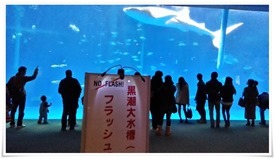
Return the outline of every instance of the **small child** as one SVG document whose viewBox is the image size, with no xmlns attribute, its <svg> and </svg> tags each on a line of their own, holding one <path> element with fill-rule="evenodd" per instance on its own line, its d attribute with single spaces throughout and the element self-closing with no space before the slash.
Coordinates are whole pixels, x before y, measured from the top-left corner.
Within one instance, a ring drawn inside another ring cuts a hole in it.
<svg viewBox="0 0 275 159">
<path fill-rule="evenodd" d="M 42 122 L 42 118 L 44 118 L 44 122 L 43 122 L 44 124 L 48 124 L 47 119 L 47 113 L 49 112 L 48 107 L 49 107 L 53 104 L 52 103 L 48 104 L 47 100 L 46 102 L 47 99 L 45 95 L 42 95 L 40 99 L 41 99 L 41 102 L 39 112 L 40 115 L 38 120 L 38 124 L 43 124 L 40 122 Z"/>
</svg>

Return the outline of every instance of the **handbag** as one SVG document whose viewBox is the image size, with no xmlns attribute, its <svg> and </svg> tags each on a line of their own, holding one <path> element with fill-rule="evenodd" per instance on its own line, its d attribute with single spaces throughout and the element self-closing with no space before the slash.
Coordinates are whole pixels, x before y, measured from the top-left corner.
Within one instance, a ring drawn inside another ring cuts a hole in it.
<svg viewBox="0 0 275 159">
<path fill-rule="evenodd" d="M 187 118 L 191 119 L 192 117 L 192 109 L 191 108 L 187 108 L 186 117 Z"/>
<path fill-rule="evenodd" d="M 244 107 L 245 107 L 245 102 L 243 98 L 241 97 L 240 96 L 238 103 L 239 106 Z"/>
</svg>

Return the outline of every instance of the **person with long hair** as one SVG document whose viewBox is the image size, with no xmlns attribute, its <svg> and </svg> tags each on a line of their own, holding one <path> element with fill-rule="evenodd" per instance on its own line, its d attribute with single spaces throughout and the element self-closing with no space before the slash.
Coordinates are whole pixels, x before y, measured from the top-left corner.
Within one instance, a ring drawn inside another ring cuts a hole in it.
<svg viewBox="0 0 275 159">
<path fill-rule="evenodd" d="M 225 83 L 224 84 L 221 89 L 221 99 L 222 109 L 222 113 L 225 124 L 225 128 L 228 128 L 230 125 L 230 109 L 233 103 L 233 95 L 236 94 L 236 90 L 234 86 L 233 85 L 233 79 L 230 77 L 226 77 Z"/>
<path fill-rule="evenodd" d="M 175 98 L 174 94 L 176 90 L 176 86 L 174 84 L 171 76 L 170 75 L 166 75 L 168 76 L 165 76 L 165 80 L 158 93 L 159 93 L 159 106 L 157 109 L 157 128 L 156 133 L 157 135 L 161 135 L 162 133 L 162 128 L 164 115 L 166 115 L 166 129 L 165 134 L 166 136 L 170 136 L 171 134 L 171 116 L 173 107 L 175 103 Z"/>
<path fill-rule="evenodd" d="M 178 114 L 180 119 L 180 123 L 183 123 L 183 121 L 181 113 L 181 109 L 183 106 L 183 110 L 185 117 L 185 123 L 188 123 L 188 120 L 186 115 L 187 111 L 185 106 L 190 104 L 189 93 L 189 89 L 188 84 L 184 78 L 183 77 L 179 77 L 178 82 L 176 85 L 176 103 L 178 106 Z"/>
<path fill-rule="evenodd" d="M 159 70 L 158 71 L 157 70 L 151 80 L 151 92 L 150 109 L 152 121 L 152 129 L 155 130 L 157 129 L 157 112 L 158 104 L 159 96 L 158 98 L 159 93 L 158 92 L 160 88 L 163 84 L 162 75 L 163 77 L 163 72 Z"/>
</svg>

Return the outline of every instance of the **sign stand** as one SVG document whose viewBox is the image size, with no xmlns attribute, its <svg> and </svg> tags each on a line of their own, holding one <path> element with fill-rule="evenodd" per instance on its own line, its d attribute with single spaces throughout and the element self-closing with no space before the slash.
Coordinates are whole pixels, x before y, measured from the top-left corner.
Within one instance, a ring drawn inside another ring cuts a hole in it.
<svg viewBox="0 0 275 159">
<path fill-rule="evenodd" d="M 84 110 L 82 128 L 81 148 L 81 152 L 104 152 L 102 153 L 113 152 L 117 153 L 126 152 L 148 152 L 149 132 L 149 116 L 150 94 L 150 76 L 144 76 L 142 81 L 140 76 L 131 76 L 125 75 L 124 80 L 120 79 L 118 75 L 108 75 L 102 76 L 99 74 L 86 73 L 85 76 Z"/>
</svg>

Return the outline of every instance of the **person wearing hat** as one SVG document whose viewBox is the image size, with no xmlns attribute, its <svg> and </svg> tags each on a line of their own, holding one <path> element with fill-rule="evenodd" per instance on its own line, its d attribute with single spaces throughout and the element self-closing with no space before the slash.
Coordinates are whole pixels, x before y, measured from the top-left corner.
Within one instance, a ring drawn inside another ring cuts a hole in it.
<svg viewBox="0 0 275 159">
<path fill-rule="evenodd" d="M 10 78 L 6 85 L 8 88 L 12 102 L 13 105 L 10 116 L 11 116 L 10 126 L 13 127 L 15 126 L 15 114 L 17 110 L 17 108 L 19 108 L 17 124 L 17 128 L 21 128 L 26 126 L 23 123 L 24 112 L 25 108 L 26 96 L 26 91 L 24 87 L 25 87 L 26 83 L 36 79 L 38 72 L 38 67 L 35 69 L 32 76 L 26 76 L 26 73 L 27 69 L 25 66 L 20 66 L 16 75 Z"/>
</svg>

